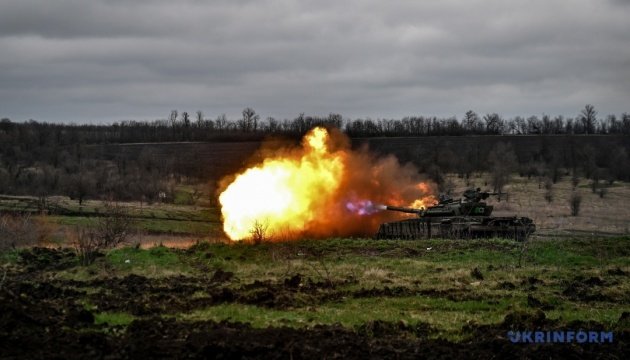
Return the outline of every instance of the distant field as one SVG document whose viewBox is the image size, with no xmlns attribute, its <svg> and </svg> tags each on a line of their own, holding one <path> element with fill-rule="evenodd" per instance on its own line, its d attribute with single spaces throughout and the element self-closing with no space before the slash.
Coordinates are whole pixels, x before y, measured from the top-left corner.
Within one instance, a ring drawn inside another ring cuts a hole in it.
<svg viewBox="0 0 630 360">
<path fill-rule="evenodd" d="M 133 221 L 133 229 L 135 233 L 129 241 L 133 243 L 139 243 L 147 246 L 161 244 L 179 247 L 186 246 L 203 239 L 214 241 L 221 241 L 225 239 L 222 230 L 219 210 L 208 205 L 207 201 L 202 201 L 203 206 L 199 205 L 150 204 L 135 202 L 121 202 L 117 203 L 127 210 Z M 96 200 L 85 200 L 81 206 L 76 200 L 71 200 L 66 197 L 55 196 L 48 199 L 49 205 L 52 210 L 51 214 L 41 216 L 37 212 L 37 199 L 33 197 L 0 195 L 0 212 L 19 213 L 31 213 L 33 217 L 48 224 L 47 228 L 50 233 L 50 243 L 41 245 L 68 245 L 67 232 L 77 227 L 90 226 L 95 218 L 102 215 L 104 208 L 104 202 Z"/>
<path fill-rule="evenodd" d="M 616 182 L 611 185 L 605 185 L 606 193 L 603 198 L 598 194 L 591 191 L 589 180 L 582 179 L 575 190 L 582 198 L 579 216 L 570 216 L 569 198 L 573 191 L 570 177 L 564 177 L 558 183 L 553 185 L 553 200 L 550 204 L 544 199 L 545 190 L 543 186 L 539 187 L 539 179 L 522 177 L 515 174 L 504 190 L 509 195 L 500 201 L 495 197 L 488 198 L 487 202 L 495 207 L 494 216 L 525 216 L 533 219 L 537 227 L 536 237 L 579 236 L 583 237 L 630 234 L 630 184 L 622 182 Z M 211 196 L 207 192 L 198 205 L 150 204 L 135 202 L 120 203 L 127 209 L 134 220 L 134 225 L 138 233 L 131 241 L 145 244 L 169 244 L 175 246 L 184 246 L 200 239 L 215 241 L 224 241 L 219 209 L 205 199 Z M 64 229 L 82 225 L 88 225 L 94 216 L 99 216 L 103 208 L 103 202 L 94 200 L 86 200 L 80 207 L 77 201 L 62 197 L 52 197 L 48 199 L 54 212 L 44 218 L 50 223 L 57 225 L 55 243 L 64 243 Z M 17 212 L 37 212 L 37 199 L 33 197 L 0 196 L 0 211 Z M 454 175 L 447 175 L 447 182 L 451 183 L 453 196 L 458 197 L 467 188 L 465 180 Z M 469 181 L 468 187 L 478 187 L 491 190 L 488 184 L 488 174 L 475 173 Z"/>
</svg>

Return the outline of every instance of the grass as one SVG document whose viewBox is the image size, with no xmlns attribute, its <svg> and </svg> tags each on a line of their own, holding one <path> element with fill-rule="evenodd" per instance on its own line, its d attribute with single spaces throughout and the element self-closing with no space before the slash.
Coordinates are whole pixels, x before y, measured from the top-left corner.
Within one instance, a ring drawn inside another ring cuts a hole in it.
<svg viewBox="0 0 630 360">
<path fill-rule="evenodd" d="M 498 202 L 493 198 L 487 200 L 494 208 L 494 216 L 526 216 L 532 218 L 538 227 L 535 235 L 570 236 L 579 230 L 584 237 L 593 232 L 595 238 L 603 233 L 618 234 L 630 234 L 630 214 L 627 204 L 630 199 L 630 183 L 615 182 L 603 199 L 583 186 L 588 181 L 582 178 L 578 190 L 583 199 L 579 216 L 570 216 L 570 212 L 568 200 L 573 190 L 570 177 L 566 176 L 553 186 L 554 198 L 552 203 L 545 202 L 543 195 L 546 189 L 538 187 L 539 179 L 514 176 L 504 190 L 509 193 L 509 200 Z M 208 201 L 209 194 L 205 193 L 199 201 L 203 206 L 189 205 L 193 189 L 193 185 L 180 185 L 175 192 L 175 200 L 173 204 L 129 202 L 121 203 L 135 220 L 137 229 L 141 233 L 159 235 L 210 237 L 220 240 L 225 239 L 221 229 L 220 210 Z M 100 213 L 104 206 L 103 202 L 96 200 L 87 200 L 81 205 L 75 200 L 60 196 L 52 196 L 47 199 L 55 210 L 48 218 L 50 222 L 61 227 L 89 226 L 91 217 Z M 37 212 L 37 198 L 28 196 L 14 196 L 0 195 L 0 211 Z M 453 174 L 447 175 L 448 181 L 454 184 L 453 193 L 457 195 L 469 187 L 488 188 L 488 174 L 475 173 L 468 183 Z M 318 247 L 314 250 L 327 251 L 326 247 L 335 248 L 342 243 L 352 248 L 343 251 L 352 251 L 363 244 L 351 245 L 341 239 Z M 445 256 L 445 261 L 459 261 L 457 253 Z M 371 250 L 380 251 L 379 245 L 371 245 Z M 575 261 L 591 261 L 587 259 L 575 259 Z M 390 245 L 382 245 L 386 248 Z"/>
<path fill-rule="evenodd" d="M 106 257 L 107 263 L 116 271 L 120 273 L 143 273 L 149 272 L 147 270 L 159 271 L 162 275 L 166 275 L 191 271 L 186 263 L 181 260 L 178 254 L 166 247 L 160 246 L 147 249 L 141 249 L 133 247 L 128 247 L 119 249 L 115 249 L 109 252 Z"/>
<path fill-rule="evenodd" d="M 8 249 L 4 251 L 0 251 L 0 265 L 10 264 L 14 264 L 18 263 L 20 259 L 19 250 L 15 249 Z"/>
<path fill-rule="evenodd" d="M 256 290 L 238 290 L 258 280 L 281 284 L 289 277 L 299 273 L 304 281 L 331 282 L 336 285 L 333 289 L 323 288 L 316 293 L 294 291 L 281 296 L 292 296 L 293 305 L 287 308 L 271 308 L 232 301 L 171 315 L 183 321 L 211 320 L 247 322 L 256 327 L 280 326 L 311 327 L 320 324 L 336 324 L 357 329 L 374 320 L 411 324 L 429 324 L 434 330 L 431 336 L 460 341 L 468 339 L 470 325 L 498 324 L 511 312 L 535 312 L 538 308 L 530 304 L 531 297 L 551 308 L 545 310 L 547 317 L 566 325 L 573 320 L 596 321 L 612 328 L 620 326 L 617 321 L 630 302 L 630 251 L 630 237 L 592 239 L 531 240 L 521 266 L 517 265 L 517 254 L 521 243 L 500 239 L 461 241 L 445 240 L 399 241 L 355 239 L 304 240 L 294 242 L 251 245 L 240 243 L 224 244 L 200 243 L 187 250 L 178 250 L 160 246 L 148 249 L 129 247 L 112 250 L 88 267 L 75 267 L 50 274 L 51 278 L 67 278 L 82 281 L 135 274 L 155 278 L 184 275 L 198 279 L 206 284 L 213 271 L 220 269 L 233 272 L 234 276 L 229 282 L 216 285 L 227 287 L 242 294 L 253 294 Z M 600 278 L 603 284 L 586 289 L 605 298 L 584 300 L 563 294 L 569 285 L 593 277 Z M 94 313 L 98 324 L 127 325 L 137 317 L 122 312 L 100 312 L 95 308 L 86 307 Z M 189 299 L 201 299 L 209 296 L 203 288 L 189 295 Z M 407 291 L 397 295 L 387 295 L 386 288 Z M 83 289 L 88 297 L 99 292 L 98 288 Z M 3 252 L 2 257 L 15 260 L 16 252 Z M 317 298 L 319 292 L 331 292 L 336 296 Z"/>
<path fill-rule="evenodd" d="M 464 329 L 469 324 L 495 324 L 501 322 L 508 313 L 516 311 L 531 312 L 537 309 L 528 304 L 528 295 L 554 308 L 547 310 L 547 317 L 565 324 L 575 320 L 596 321 L 608 326 L 614 327 L 629 299 L 630 281 L 613 279 L 605 271 L 618 266 L 626 271 L 630 271 L 630 257 L 624 250 L 630 243 L 629 237 L 593 241 L 570 239 L 548 241 L 533 240 L 522 267 L 516 267 L 515 251 L 521 244 L 499 239 L 478 241 L 442 241 L 438 240 L 409 242 L 336 239 L 325 241 L 305 241 L 283 244 L 264 244 L 259 246 L 229 245 L 201 245 L 198 250 L 222 259 L 224 267 L 235 272 L 241 284 L 262 279 L 280 280 L 288 273 L 299 273 L 318 280 L 318 275 L 309 267 L 318 262 L 305 255 L 302 259 L 298 254 L 319 249 L 333 281 L 341 281 L 352 275 L 357 282 L 338 286 L 345 291 L 401 286 L 416 290 L 421 295 L 401 297 L 378 296 L 365 298 L 346 297 L 341 300 L 309 305 L 296 302 L 295 308 L 279 310 L 241 304 L 224 304 L 177 315 L 182 320 L 224 320 L 246 322 L 256 327 L 278 326 L 309 327 L 318 324 L 340 324 L 354 329 L 372 320 L 430 324 L 436 331 L 433 336 L 457 341 L 465 339 L 468 335 Z M 600 276 L 612 285 L 600 290 L 619 303 L 603 301 L 580 302 L 563 296 L 561 291 L 578 276 L 586 277 Z M 395 250 L 402 248 L 425 252 L 398 257 L 394 256 Z M 273 251 L 281 249 L 290 254 L 287 258 L 273 259 Z M 472 268 L 479 268 L 484 278 L 480 280 L 472 275 Z M 526 283 L 531 277 L 539 282 L 533 291 Z M 508 283 L 515 288 L 507 291 L 499 286 Z M 286 262 L 293 264 L 287 268 Z"/>
<path fill-rule="evenodd" d="M 582 322 L 595 321 L 602 323 L 609 328 L 614 328 L 620 316 L 619 309 L 613 308 L 609 306 L 597 304 L 593 304 L 587 305 L 564 306 L 560 309 L 547 311 L 546 316 L 551 319 L 559 319 L 565 322 L 580 321 Z"/>
<path fill-rule="evenodd" d="M 101 325 L 116 326 L 121 325 L 125 326 L 131 323 L 135 318 L 134 316 L 126 313 L 112 312 L 101 312 L 99 313 L 95 313 L 94 316 L 95 321 L 93 322 L 97 325 Z"/>
<path fill-rule="evenodd" d="M 220 224 L 211 222 L 192 221 L 184 220 L 172 220 L 150 219 L 142 219 L 136 222 L 136 227 L 140 230 L 144 230 L 153 233 L 187 234 L 197 235 L 202 236 L 218 232 L 221 228 Z"/>
<path fill-rule="evenodd" d="M 404 297 L 400 298 L 383 298 L 349 299 L 341 302 L 283 310 L 260 308 L 252 305 L 226 304 L 178 315 L 179 319 L 190 321 L 203 320 L 244 322 L 260 328 L 271 326 L 310 327 L 321 324 L 331 325 L 336 324 L 355 329 L 369 322 L 378 320 L 396 323 L 403 322 L 410 325 L 420 323 L 429 324 L 435 331 L 432 337 L 442 337 L 456 342 L 463 339 L 468 335 L 462 329 L 466 324 L 487 325 L 501 322 L 506 313 L 513 311 L 527 311 L 525 297 L 517 299 L 507 298 L 495 302 L 483 301 L 453 301 L 446 299 L 423 297 Z M 560 311 L 549 312 L 549 318 L 560 318 L 565 321 L 580 320 L 594 320 L 613 324 L 618 317 L 618 310 L 603 309 L 599 312 L 588 311 L 584 308 L 571 307 Z"/>
<path fill-rule="evenodd" d="M 179 201 L 174 204 L 164 204 L 158 203 L 150 204 L 135 202 L 126 202 L 120 203 L 134 220 L 136 229 L 141 232 L 156 234 L 193 235 L 201 237 L 210 235 L 221 236 L 220 214 L 216 208 L 190 205 L 189 189 L 183 185 L 181 190 L 177 191 Z M 85 200 L 81 206 L 74 200 L 58 196 L 53 196 L 48 199 L 51 204 L 52 214 L 46 217 L 50 223 L 63 227 L 91 226 L 93 217 L 98 215 L 103 211 L 104 202 L 96 200 Z M 26 196 L 12 196 L 0 195 L 0 211 L 25 212 L 38 214 L 37 198 Z"/>
<path fill-rule="evenodd" d="M 134 226 L 137 231 L 158 234 L 169 234 L 186 235 L 205 236 L 209 234 L 215 234 L 220 232 L 221 228 L 220 224 L 213 222 L 206 222 L 194 220 L 169 220 L 159 219 L 137 218 L 134 221 Z M 89 227 L 93 225 L 94 218 L 86 216 L 63 216 L 53 215 L 46 217 L 53 223 L 63 226 L 77 227 L 78 226 L 85 226 Z"/>
</svg>

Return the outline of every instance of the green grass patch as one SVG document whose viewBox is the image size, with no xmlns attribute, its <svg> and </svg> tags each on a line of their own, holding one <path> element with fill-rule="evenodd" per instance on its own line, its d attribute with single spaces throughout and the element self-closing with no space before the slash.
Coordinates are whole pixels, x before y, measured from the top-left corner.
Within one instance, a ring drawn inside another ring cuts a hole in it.
<svg viewBox="0 0 630 360">
<path fill-rule="evenodd" d="M 132 315 L 127 313 L 115 312 L 102 312 L 100 313 L 95 313 L 94 316 L 96 325 L 100 325 L 105 324 L 111 326 L 116 326 L 120 325 L 125 326 L 131 323 L 136 318 Z"/>
<path fill-rule="evenodd" d="M 136 228 L 154 233 L 184 234 L 199 235 L 206 235 L 214 233 L 220 230 L 221 225 L 218 223 L 199 221 L 173 220 L 155 219 L 138 219 L 135 223 Z"/>
<path fill-rule="evenodd" d="M 576 321 L 586 322 L 590 321 L 594 321 L 602 323 L 612 329 L 616 324 L 622 312 L 619 308 L 613 307 L 607 304 L 590 304 L 586 305 L 582 304 L 567 304 L 559 309 L 550 310 L 545 312 L 547 317 L 551 319 L 558 319 L 565 323 Z"/>
<path fill-rule="evenodd" d="M 19 250 L 17 249 L 9 249 L 1 251 L 0 252 L 0 264 L 15 264 L 19 262 L 20 258 Z"/>
<path fill-rule="evenodd" d="M 155 218 L 134 218 L 134 227 L 140 231 L 146 231 L 152 233 L 178 234 L 185 235 L 207 235 L 215 233 L 221 230 L 221 225 L 216 222 L 191 220 L 165 219 L 163 214 Z M 59 225 L 75 227 L 89 227 L 94 226 L 95 217 L 85 216 L 61 216 L 55 215 L 47 217 L 50 221 Z"/>
<path fill-rule="evenodd" d="M 116 270 L 143 273 L 155 272 L 170 273 L 188 272 L 190 270 L 186 263 L 182 262 L 175 250 L 161 246 L 148 249 L 141 249 L 133 247 L 127 247 L 119 249 L 115 249 L 108 252 L 106 258 L 108 263 L 112 265 Z"/>
<path fill-rule="evenodd" d="M 459 338 L 462 326 L 473 322 L 479 324 L 489 324 L 501 322 L 508 311 L 512 306 L 510 301 L 504 300 L 494 304 L 482 301 L 470 301 L 456 302 L 448 300 L 423 297 L 405 297 L 401 298 L 380 298 L 350 299 L 337 303 L 329 303 L 318 306 L 311 306 L 286 310 L 267 309 L 249 305 L 235 304 L 224 304 L 184 314 L 179 314 L 178 318 L 186 320 L 209 320 L 220 321 L 225 320 L 249 323 L 255 327 L 279 326 L 306 327 L 322 324 L 328 325 L 339 324 L 351 328 L 356 328 L 370 321 L 379 320 L 391 322 L 398 322 L 402 320 L 410 324 L 421 322 L 429 324 L 439 331 L 435 336 L 445 336 L 449 338 Z"/>
<path fill-rule="evenodd" d="M 538 240 L 530 242 L 527 251 L 527 261 L 537 265 L 552 265 L 558 267 L 568 267 L 601 266 L 617 264 L 621 266 L 630 264 L 630 238 L 626 237 L 618 238 L 580 239 Z"/>
</svg>

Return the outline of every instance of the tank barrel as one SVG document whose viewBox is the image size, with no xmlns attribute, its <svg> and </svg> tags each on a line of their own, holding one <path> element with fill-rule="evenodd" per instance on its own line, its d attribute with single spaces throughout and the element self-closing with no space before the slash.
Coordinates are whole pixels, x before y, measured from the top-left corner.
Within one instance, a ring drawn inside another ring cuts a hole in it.
<svg viewBox="0 0 630 360">
<path fill-rule="evenodd" d="M 408 213 L 418 214 L 422 214 L 424 210 L 420 209 L 411 208 L 392 206 L 387 205 L 384 207 L 388 210 L 401 212 Z"/>
</svg>

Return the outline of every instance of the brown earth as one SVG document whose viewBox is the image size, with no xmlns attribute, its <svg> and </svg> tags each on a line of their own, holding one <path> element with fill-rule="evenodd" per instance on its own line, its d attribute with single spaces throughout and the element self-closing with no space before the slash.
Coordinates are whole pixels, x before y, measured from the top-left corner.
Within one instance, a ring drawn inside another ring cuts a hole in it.
<svg viewBox="0 0 630 360">
<path fill-rule="evenodd" d="M 337 326 L 317 326 L 302 329 L 286 328 L 252 328 L 249 324 L 207 321 L 201 322 L 188 322 L 155 316 L 133 321 L 126 329 L 94 324 L 93 314 L 64 297 L 55 297 L 45 300 L 23 293 L 17 294 L 8 288 L 0 291 L 0 352 L 2 358 L 200 358 L 283 358 L 306 359 L 337 358 L 415 358 L 441 359 L 454 358 L 504 358 L 624 358 L 630 348 L 630 333 L 617 334 L 614 344 L 569 345 L 555 344 L 512 344 L 505 337 L 509 329 L 538 328 L 552 328 L 555 324 L 545 318 L 542 312 L 532 316 L 518 313 L 508 315 L 502 323 L 496 326 L 471 327 L 472 336 L 470 340 L 459 343 L 427 338 L 432 328 L 422 324 L 412 326 L 377 321 L 368 323 L 355 331 Z M 604 329 L 602 324 L 574 324 L 589 329 Z M 56 290 L 43 291 L 52 295 Z"/>
<path fill-rule="evenodd" d="M 205 358 L 282 358 L 305 359 L 338 358 L 426 358 L 430 359 L 471 358 L 625 358 L 630 352 L 630 314 L 624 312 L 618 321 L 615 341 L 611 344 L 512 344 L 506 337 L 509 330 L 568 329 L 611 330 L 597 322 L 561 324 L 547 318 L 542 310 L 545 304 L 531 296 L 532 307 L 539 309 L 534 313 L 509 313 L 502 323 L 493 325 L 470 325 L 463 329 L 469 335 L 459 343 L 431 337 L 435 330 L 429 325 L 371 321 L 353 329 L 332 325 L 298 328 L 278 327 L 256 328 L 244 323 L 178 320 L 169 315 L 227 302 L 234 302 L 283 309 L 301 305 L 332 301 L 345 297 L 406 296 L 427 296 L 465 299 L 462 294 L 420 291 L 404 287 L 377 289 L 363 289 L 350 292 L 338 289 L 342 284 L 327 282 L 314 282 L 297 275 L 278 281 L 258 281 L 233 288 L 229 286 L 234 274 L 219 270 L 206 277 L 177 276 L 154 279 L 136 275 L 85 281 L 49 279 L 45 270 L 73 263 L 72 254 L 62 251 L 37 249 L 23 258 L 24 268 L 10 270 L 0 287 L 0 358 Z M 84 306 L 85 299 L 100 311 L 127 312 L 139 317 L 126 327 L 95 323 L 94 313 Z M 595 290 L 609 281 L 597 277 L 585 278 L 577 277 L 566 286 L 566 296 L 582 296 L 579 290 L 588 285 Z M 522 286 L 542 285 L 542 281 L 533 277 L 523 280 Z M 56 264 L 44 260 L 52 256 L 60 262 Z M 516 287 L 512 282 L 498 285 L 508 288 Z"/>
</svg>

